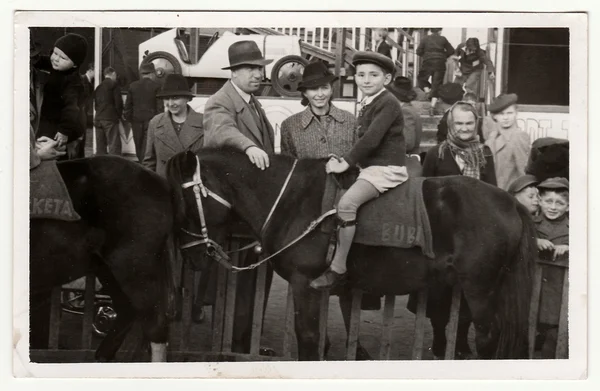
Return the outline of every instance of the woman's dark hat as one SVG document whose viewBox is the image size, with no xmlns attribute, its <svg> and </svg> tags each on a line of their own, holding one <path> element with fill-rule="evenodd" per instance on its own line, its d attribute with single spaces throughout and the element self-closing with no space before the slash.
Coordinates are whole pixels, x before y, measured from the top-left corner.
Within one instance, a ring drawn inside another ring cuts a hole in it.
<svg viewBox="0 0 600 391">
<path fill-rule="evenodd" d="M 225 70 L 244 65 L 265 66 L 272 62 L 272 59 L 265 59 L 262 54 L 255 41 L 246 40 L 236 42 L 231 45 L 228 50 L 229 61 L 230 65 L 221 69 Z"/>
<path fill-rule="evenodd" d="M 299 91 L 303 91 L 307 89 L 314 88 L 324 85 L 328 84 L 338 78 L 330 72 L 327 67 L 325 63 L 321 61 L 317 61 L 306 65 L 303 72 L 302 79 L 297 88 Z"/>
<path fill-rule="evenodd" d="M 169 74 L 165 79 L 164 83 L 160 91 L 155 95 L 159 98 L 174 97 L 188 97 L 192 98 L 194 96 L 191 92 L 187 81 L 184 76 L 177 74 Z"/>
<path fill-rule="evenodd" d="M 440 86 L 438 93 L 440 98 L 447 104 L 452 105 L 457 102 L 461 100 L 464 94 L 464 91 L 461 84 L 455 83 L 447 83 Z"/>
<path fill-rule="evenodd" d="M 402 102 L 409 102 L 413 101 L 416 97 L 416 93 L 413 89 L 412 81 L 408 77 L 400 76 L 395 78 L 394 82 L 390 84 L 386 87 L 394 96 Z"/>
<path fill-rule="evenodd" d="M 57 48 L 63 51 L 69 58 L 77 68 L 83 63 L 85 59 L 87 54 L 87 50 L 88 46 L 85 38 L 79 34 L 69 33 L 62 37 L 57 40 L 54 45 Z"/>
<path fill-rule="evenodd" d="M 360 51 L 355 53 L 352 59 L 352 63 L 355 67 L 360 64 L 367 63 L 375 64 L 381 67 L 384 71 L 393 75 L 395 71 L 395 66 L 393 61 L 388 57 L 382 54 L 376 52 L 368 51 Z"/>
<path fill-rule="evenodd" d="M 524 175 L 514 180 L 508 187 L 507 192 L 513 195 L 518 193 L 529 186 L 538 184 L 539 182 L 535 176 L 527 174 L 529 175 Z"/>
<path fill-rule="evenodd" d="M 518 100 L 518 96 L 513 93 L 509 94 L 502 94 L 495 98 L 493 102 L 488 106 L 488 110 L 492 113 L 495 114 L 500 112 L 512 105 L 516 104 Z"/>
</svg>

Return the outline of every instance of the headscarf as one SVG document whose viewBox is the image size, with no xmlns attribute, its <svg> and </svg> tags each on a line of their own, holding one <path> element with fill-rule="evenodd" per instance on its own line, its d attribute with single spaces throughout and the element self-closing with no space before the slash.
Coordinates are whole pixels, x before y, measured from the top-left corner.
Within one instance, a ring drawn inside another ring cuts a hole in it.
<svg viewBox="0 0 600 391">
<path fill-rule="evenodd" d="M 458 156 L 464 161 L 465 165 L 462 175 L 480 179 L 480 171 L 485 167 L 486 163 L 485 157 L 483 151 L 484 146 L 480 141 L 476 131 L 473 132 L 473 137 L 469 140 L 461 140 L 458 136 L 458 132 L 454 126 L 452 112 L 457 107 L 462 110 L 473 113 L 476 123 L 479 119 L 475 108 L 470 103 L 459 101 L 454 104 L 449 110 L 448 119 L 448 134 L 447 139 L 442 142 L 439 151 L 439 158 L 442 159 L 446 150 L 449 150 L 452 156 Z"/>
</svg>

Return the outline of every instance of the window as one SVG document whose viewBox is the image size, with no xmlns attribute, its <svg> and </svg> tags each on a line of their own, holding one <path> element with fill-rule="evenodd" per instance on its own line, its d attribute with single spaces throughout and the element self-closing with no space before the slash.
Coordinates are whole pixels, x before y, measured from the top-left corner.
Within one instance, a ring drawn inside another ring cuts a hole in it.
<svg viewBox="0 0 600 391">
<path fill-rule="evenodd" d="M 569 28 L 514 28 L 508 30 L 508 38 L 504 41 L 508 43 L 507 52 L 508 56 L 506 69 L 507 75 L 507 92 L 516 93 L 519 97 L 519 103 L 534 105 L 556 105 L 569 106 Z"/>
</svg>

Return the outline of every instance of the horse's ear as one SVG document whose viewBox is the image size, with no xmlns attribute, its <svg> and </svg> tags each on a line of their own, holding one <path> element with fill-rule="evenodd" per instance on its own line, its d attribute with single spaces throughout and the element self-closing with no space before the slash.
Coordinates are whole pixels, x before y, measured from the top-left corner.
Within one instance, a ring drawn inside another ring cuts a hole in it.
<svg viewBox="0 0 600 391">
<path fill-rule="evenodd" d="M 191 176 L 195 173 L 196 167 L 196 156 L 194 152 L 187 150 L 189 151 L 184 152 L 182 158 L 184 164 L 181 165 L 181 169 L 182 173 L 185 177 Z"/>
</svg>

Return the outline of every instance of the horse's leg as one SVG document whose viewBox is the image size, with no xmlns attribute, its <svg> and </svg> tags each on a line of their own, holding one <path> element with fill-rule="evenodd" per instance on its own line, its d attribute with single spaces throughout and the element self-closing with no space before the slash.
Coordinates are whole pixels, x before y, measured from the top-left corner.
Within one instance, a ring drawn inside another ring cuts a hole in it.
<svg viewBox="0 0 600 391">
<path fill-rule="evenodd" d="M 297 339 L 299 360 L 304 361 L 319 361 L 319 339 L 320 335 L 319 328 L 319 323 L 320 305 L 322 294 L 323 293 L 309 287 L 310 280 L 307 277 L 295 274 L 292 278 L 290 282 L 292 286 L 295 312 L 295 330 Z"/>
<path fill-rule="evenodd" d="M 234 319 L 234 325 L 232 347 L 232 352 L 249 353 L 252 333 L 252 321 L 255 302 L 254 301 L 256 289 L 257 289 L 256 282 L 257 270 L 238 273 L 237 276 L 236 303 Z M 273 276 L 273 267 L 267 262 L 267 269 L 265 281 L 265 298 L 263 308 L 263 325 L 267 306 L 268 298 L 271 287 Z M 258 255 L 249 250 L 245 264 L 247 265 L 258 261 Z M 274 351 L 269 348 L 261 348 L 261 354 L 274 355 Z"/>
<path fill-rule="evenodd" d="M 30 349 L 48 349 L 49 339 L 49 328 L 51 304 L 51 299 L 50 291 L 46 291 L 30 295 Z"/>
<path fill-rule="evenodd" d="M 352 294 L 350 290 L 346 290 L 341 294 L 339 296 L 339 302 L 346 331 L 346 335 L 347 337 L 349 332 L 350 326 L 350 322 L 352 303 Z M 372 358 L 366 349 L 360 345 L 360 339 L 357 343 L 357 347 L 356 360 L 372 360 Z"/>
</svg>

